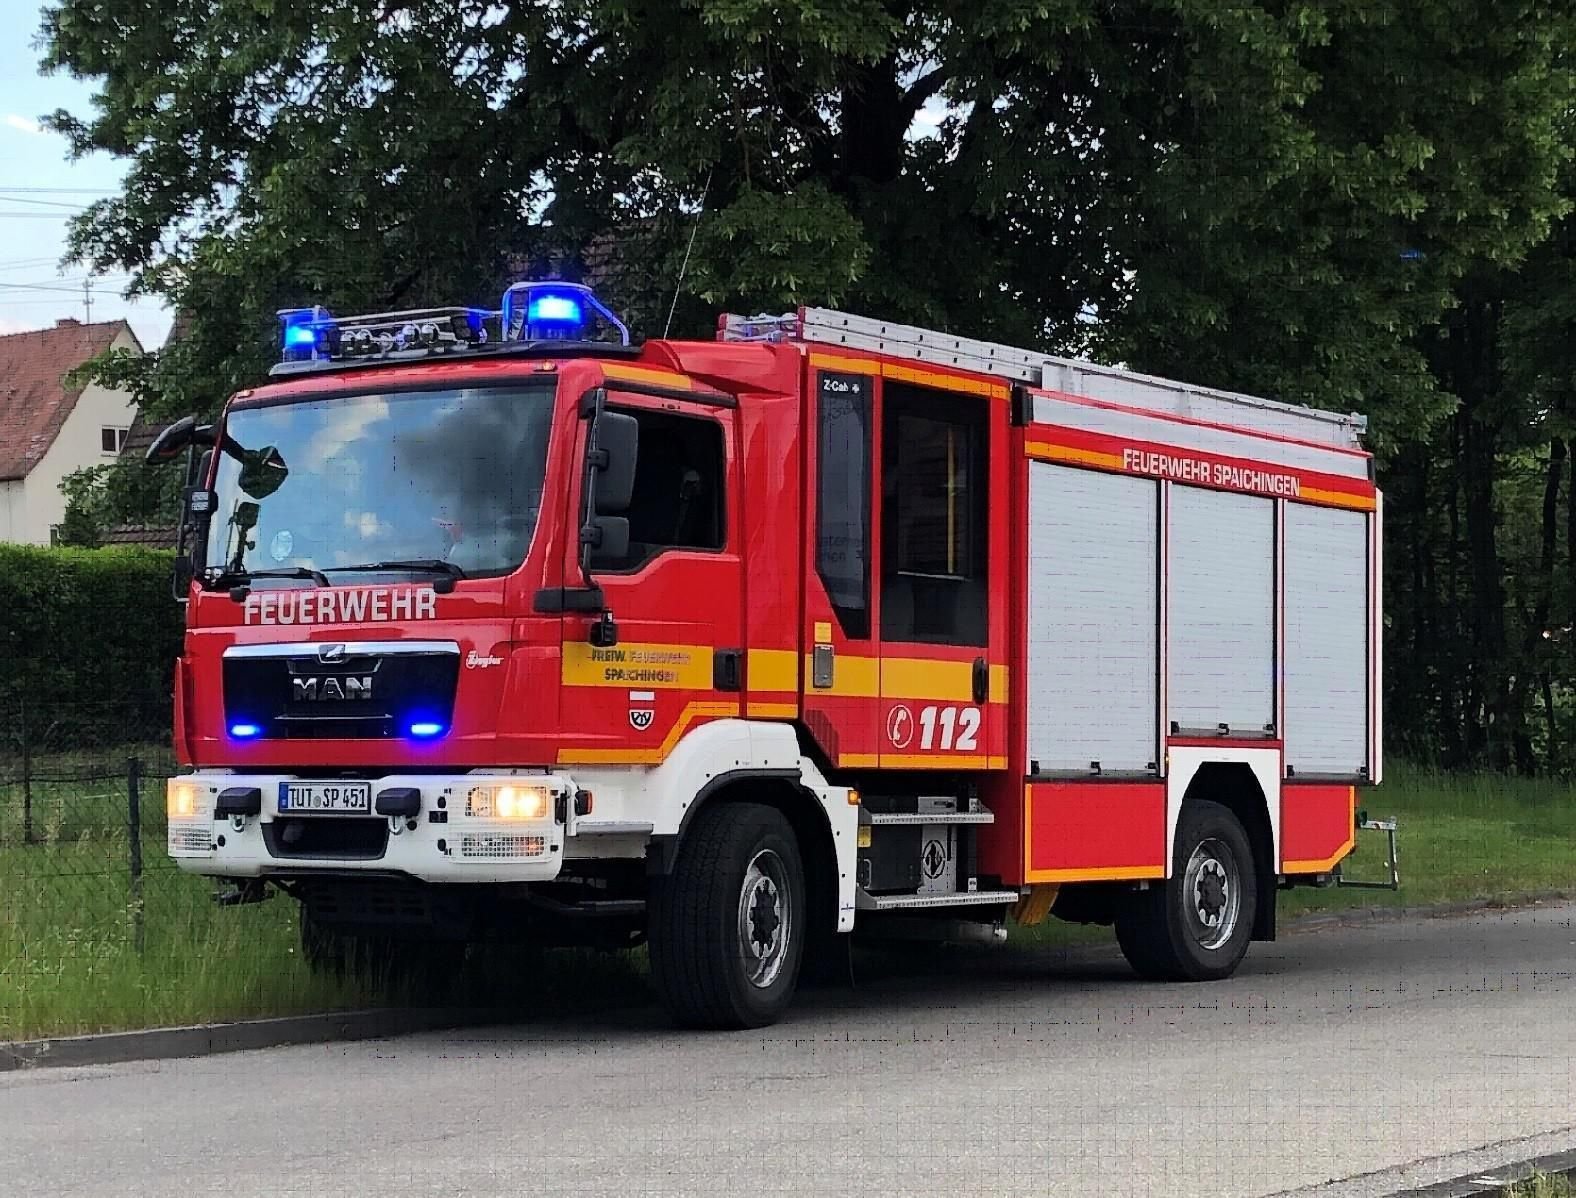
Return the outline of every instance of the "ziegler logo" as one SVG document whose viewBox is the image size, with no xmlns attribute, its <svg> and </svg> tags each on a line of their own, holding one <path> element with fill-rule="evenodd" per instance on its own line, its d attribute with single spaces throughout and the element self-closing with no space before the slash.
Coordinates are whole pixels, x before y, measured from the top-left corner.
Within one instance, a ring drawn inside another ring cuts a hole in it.
<svg viewBox="0 0 1576 1198">
<path fill-rule="evenodd" d="M 369 700 L 372 696 L 372 675 L 314 676 L 292 678 L 292 699 L 297 702 L 324 702 Z"/>
<path fill-rule="evenodd" d="M 467 669 L 473 669 L 495 667 L 503 664 L 503 659 L 498 656 L 480 653 L 473 649 L 468 654 L 464 664 Z"/>
</svg>

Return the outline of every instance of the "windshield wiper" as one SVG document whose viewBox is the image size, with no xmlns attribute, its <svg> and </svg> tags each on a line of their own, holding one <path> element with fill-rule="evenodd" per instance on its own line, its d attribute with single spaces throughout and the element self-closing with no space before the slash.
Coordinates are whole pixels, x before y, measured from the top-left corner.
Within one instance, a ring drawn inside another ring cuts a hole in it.
<svg viewBox="0 0 1576 1198">
<path fill-rule="evenodd" d="M 457 564 L 438 558 L 408 559 L 385 560 L 354 565 L 329 568 L 329 572 L 364 571 L 408 571 L 443 574 L 447 576 L 446 585 L 435 585 L 434 589 L 444 593 L 452 590 L 454 582 L 465 579 L 467 573 Z"/>
<path fill-rule="evenodd" d="M 244 569 L 227 568 L 208 579 L 208 585 L 214 589 L 219 589 L 230 583 L 240 584 L 231 589 L 231 598 L 239 601 L 245 598 L 249 590 L 248 583 L 257 578 L 276 578 L 307 579 L 322 587 L 332 586 L 331 581 L 323 571 L 305 567 L 283 567 L 279 568 L 252 571 Z"/>
</svg>

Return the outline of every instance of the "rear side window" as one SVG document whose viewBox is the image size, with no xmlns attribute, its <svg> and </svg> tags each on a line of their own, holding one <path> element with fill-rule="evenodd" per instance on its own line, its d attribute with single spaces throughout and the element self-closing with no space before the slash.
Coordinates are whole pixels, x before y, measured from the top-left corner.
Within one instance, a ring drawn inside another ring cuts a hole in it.
<svg viewBox="0 0 1576 1198">
<path fill-rule="evenodd" d="M 843 632 L 849 637 L 864 638 L 870 634 L 869 506 L 871 441 L 869 379 L 861 375 L 822 373 L 818 382 L 818 437 L 816 567 Z"/>
</svg>

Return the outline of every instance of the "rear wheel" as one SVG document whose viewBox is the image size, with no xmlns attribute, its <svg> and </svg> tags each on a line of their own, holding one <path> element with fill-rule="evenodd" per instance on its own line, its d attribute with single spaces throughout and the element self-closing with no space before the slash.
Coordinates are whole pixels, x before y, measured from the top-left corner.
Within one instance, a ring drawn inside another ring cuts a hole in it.
<svg viewBox="0 0 1576 1198">
<path fill-rule="evenodd" d="M 803 868 L 797 842 L 788 821 L 775 809 L 752 803 L 729 804 L 704 809 L 685 838 L 671 875 L 654 881 L 649 914 L 649 947 L 653 981 L 664 1004 L 679 1024 L 690 1027 L 742 1028 L 768 1026 L 784 1013 L 795 991 L 803 957 L 808 912 Z"/>
<path fill-rule="evenodd" d="M 1117 939 L 1127 960 L 1140 975 L 1155 980 L 1198 981 L 1223 979 L 1233 973 L 1248 949 L 1256 901 L 1256 876 L 1250 845 L 1241 824 L 1228 808 L 1208 800 L 1185 803 L 1179 817 L 1173 860 L 1177 864 L 1170 879 L 1136 895 L 1116 921 Z"/>
</svg>

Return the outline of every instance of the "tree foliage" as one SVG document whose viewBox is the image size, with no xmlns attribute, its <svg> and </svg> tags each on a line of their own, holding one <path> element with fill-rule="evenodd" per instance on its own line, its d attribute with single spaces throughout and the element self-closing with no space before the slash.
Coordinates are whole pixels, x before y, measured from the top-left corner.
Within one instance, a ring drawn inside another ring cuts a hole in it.
<svg viewBox="0 0 1576 1198">
<path fill-rule="evenodd" d="M 1566 442 L 1571 376 L 1571 288 L 1568 236 L 1572 11 L 1553 0 L 985 0 L 963 7 L 926 0 L 565 0 L 551 5 L 499 0 L 57 0 L 45 13 L 46 62 L 98 82 L 95 111 L 52 118 L 81 152 L 108 151 L 128 159 L 126 187 L 76 222 L 73 249 L 95 265 L 127 271 L 190 317 L 190 333 L 138 368 L 153 412 L 211 411 L 227 392 L 257 380 L 274 344 L 273 310 L 320 301 L 339 311 L 482 300 L 527 268 L 591 269 L 640 332 L 708 333 L 719 308 L 760 312 L 811 301 L 1061 351 L 1088 352 L 1180 378 L 1368 414 L 1407 544 L 1392 559 L 1398 591 L 1414 603 L 1392 615 L 1396 638 L 1430 659 L 1411 667 L 1390 658 L 1409 748 L 1506 759 L 1536 700 L 1521 663 L 1539 617 L 1570 610 L 1569 582 L 1546 583 L 1545 458 Z M 1504 587 L 1508 563 L 1524 561 L 1542 583 Z"/>
</svg>

